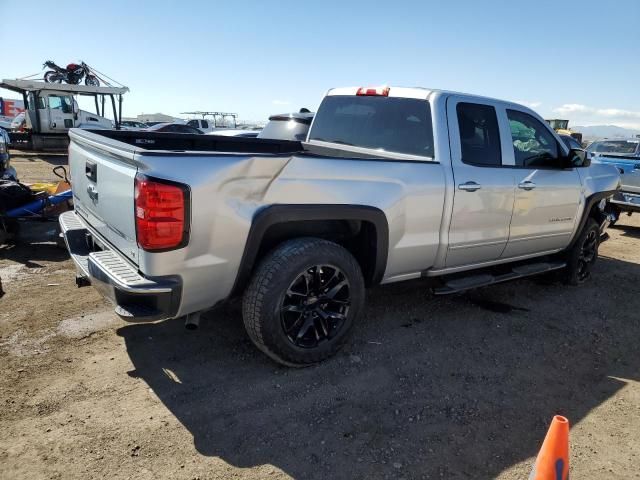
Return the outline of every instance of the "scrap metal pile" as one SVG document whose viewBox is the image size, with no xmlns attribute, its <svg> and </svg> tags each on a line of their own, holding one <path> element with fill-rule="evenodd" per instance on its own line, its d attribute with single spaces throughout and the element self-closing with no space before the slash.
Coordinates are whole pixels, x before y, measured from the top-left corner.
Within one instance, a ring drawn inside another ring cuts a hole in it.
<svg viewBox="0 0 640 480">
<path fill-rule="evenodd" d="M 65 167 L 59 166 L 53 169 L 55 175 L 62 180 L 58 182 L 26 185 L 14 180 L 0 180 L 0 245 L 16 240 L 21 223 L 36 221 L 40 222 L 51 221 L 55 222 L 59 214 L 72 208 L 72 193 Z"/>
</svg>

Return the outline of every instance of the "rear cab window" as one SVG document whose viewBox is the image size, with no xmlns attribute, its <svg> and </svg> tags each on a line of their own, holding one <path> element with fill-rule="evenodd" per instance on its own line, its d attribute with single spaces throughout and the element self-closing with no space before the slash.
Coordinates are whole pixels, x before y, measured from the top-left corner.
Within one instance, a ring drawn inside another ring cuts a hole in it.
<svg viewBox="0 0 640 480">
<path fill-rule="evenodd" d="M 434 157 L 434 145 L 430 105 L 428 101 L 423 99 L 380 96 L 330 95 L 324 98 L 318 110 L 308 140 L 348 146 L 360 147 L 385 152 L 432 158 Z"/>
</svg>

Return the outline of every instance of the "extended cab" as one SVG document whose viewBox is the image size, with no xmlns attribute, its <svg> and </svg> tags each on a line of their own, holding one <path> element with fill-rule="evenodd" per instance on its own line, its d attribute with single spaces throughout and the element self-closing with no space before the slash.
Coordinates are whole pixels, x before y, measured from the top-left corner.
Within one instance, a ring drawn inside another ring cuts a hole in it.
<svg viewBox="0 0 640 480">
<path fill-rule="evenodd" d="M 116 304 L 116 312 L 129 321 L 143 322 L 187 316 L 190 323 L 203 311 L 233 297 L 243 296 L 243 319 L 250 338 L 261 350 L 283 365 L 306 365 L 326 359 L 343 345 L 362 313 L 366 286 L 433 276 L 436 294 L 450 293 L 534 274 L 557 271 L 571 284 L 585 282 L 596 259 L 600 236 L 608 221 L 603 209 L 607 199 L 618 190 L 619 171 L 608 165 L 590 165 L 583 150 L 569 150 L 539 115 L 521 105 L 483 97 L 419 88 L 353 88 L 330 89 L 317 111 L 305 142 L 145 132 L 72 130 L 69 153 L 75 210 L 61 215 L 60 222 L 69 250 L 78 268 L 78 284 L 92 283 Z"/>
</svg>

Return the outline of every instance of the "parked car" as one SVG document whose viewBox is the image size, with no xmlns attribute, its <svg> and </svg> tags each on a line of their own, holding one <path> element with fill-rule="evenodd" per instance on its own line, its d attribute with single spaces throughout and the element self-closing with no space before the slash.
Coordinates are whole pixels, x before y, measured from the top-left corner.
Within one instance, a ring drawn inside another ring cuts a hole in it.
<svg viewBox="0 0 640 480">
<path fill-rule="evenodd" d="M 21 113 L 20 113 L 12 119 L 10 126 L 10 130 L 13 131 L 19 131 L 24 129 L 26 125 L 25 113 L 23 112 Z"/>
<path fill-rule="evenodd" d="M 214 119 L 189 119 L 191 120 L 186 120 L 186 124 L 192 127 L 200 130 L 204 133 L 209 134 L 217 130 L 221 130 L 225 128 L 216 127 Z"/>
<path fill-rule="evenodd" d="M 169 133 L 194 134 L 204 134 L 200 129 L 195 128 L 188 125 L 175 123 L 159 123 L 147 128 L 146 131 Z"/>
<path fill-rule="evenodd" d="M 212 113 L 208 118 L 193 118 L 184 120 L 183 122 L 190 126 L 197 128 L 207 134 L 212 134 L 216 131 L 222 131 L 230 129 L 238 129 L 243 127 L 236 123 L 237 114 L 227 113 Z"/>
<path fill-rule="evenodd" d="M 573 149 L 583 149 L 582 144 L 575 138 L 570 135 L 564 134 L 558 134 L 558 135 L 568 148 Z"/>
<path fill-rule="evenodd" d="M 269 121 L 257 137 L 264 138 L 286 140 L 293 140 L 302 141 L 306 139 L 314 114 L 306 109 L 301 109 L 300 112 L 294 113 L 274 115 L 269 117 Z"/>
<path fill-rule="evenodd" d="M 243 297 L 243 320 L 251 341 L 272 359 L 285 365 L 302 366 L 322 361 L 340 350 L 362 315 L 366 286 L 426 277 L 433 279 L 436 294 L 447 294 L 535 274 L 559 272 L 567 283 L 578 284 L 588 280 L 608 218 L 603 210 L 607 198 L 615 193 L 621 179 L 615 167 L 589 163 L 584 150 L 570 150 L 538 114 L 521 105 L 471 95 L 419 88 L 378 87 L 330 89 L 320 105 L 305 143 L 259 138 L 157 136 L 148 131 L 141 137 L 118 131 L 98 133 L 72 129 L 69 155 L 76 210 L 60 215 L 61 228 L 83 284 L 89 281 L 115 303 L 117 313 L 127 321 L 144 322 L 185 316 L 187 325 L 195 326 L 201 312 L 234 297 Z"/>
<path fill-rule="evenodd" d="M 0 179 L 7 180 L 7 179 L 17 181 L 17 173 L 15 169 L 11 166 L 10 161 L 10 154 L 9 149 L 10 139 L 8 134 L 5 129 L 0 128 Z"/>
<path fill-rule="evenodd" d="M 597 141 L 590 144 L 586 151 L 591 155 L 594 162 L 613 165 L 618 169 L 621 175 L 621 189 L 610 199 L 608 207 L 613 216 L 612 223 L 616 222 L 623 211 L 629 214 L 640 211 L 640 138 L 633 139 L 616 139 Z"/>
<path fill-rule="evenodd" d="M 142 130 L 149 128 L 150 127 L 146 124 L 142 122 L 136 121 L 132 121 L 128 120 L 130 121 L 122 121 L 120 125 L 122 129 L 135 131 Z"/>
<path fill-rule="evenodd" d="M 6 130 L 10 130 L 10 127 L 12 119 L 11 117 L 3 116 L 0 115 L 0 129 Z"/>
</svg>

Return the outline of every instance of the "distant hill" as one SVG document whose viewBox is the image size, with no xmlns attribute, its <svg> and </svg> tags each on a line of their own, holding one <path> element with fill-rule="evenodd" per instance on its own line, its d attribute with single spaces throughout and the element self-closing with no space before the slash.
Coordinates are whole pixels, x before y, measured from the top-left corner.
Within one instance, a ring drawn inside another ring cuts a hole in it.
<svg viewBox="0 0 640 480">
<path fill-rule="evenodd" d="M 613 125 L 596 125 L 592 126 L 570 126 L 571 130 L 581 132 L 584 138 L 592 140 L 606 138 L 625 138 L 636 137 L 636 135 L 640 135 L 640 130 L 629 129 Z"/>
</svg>

